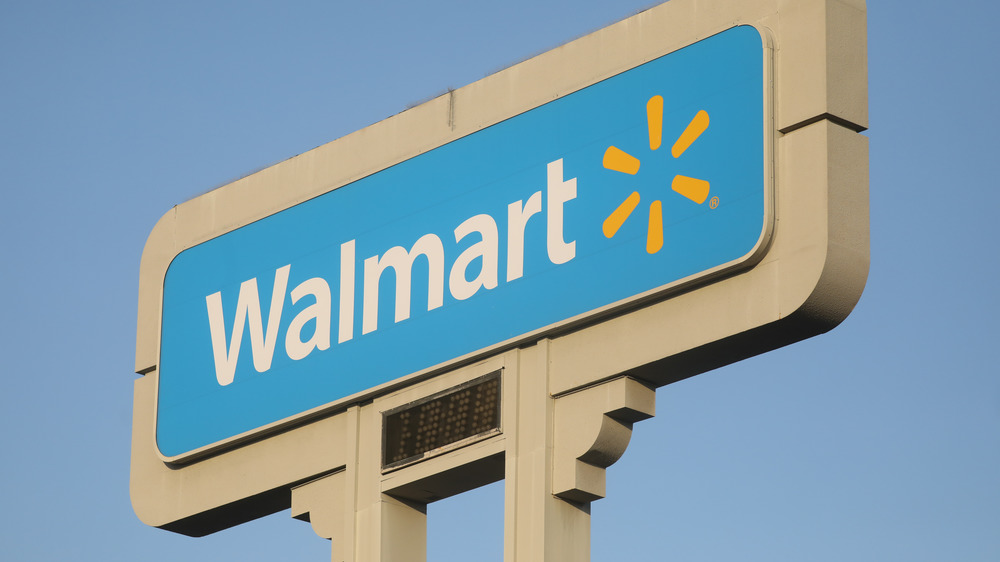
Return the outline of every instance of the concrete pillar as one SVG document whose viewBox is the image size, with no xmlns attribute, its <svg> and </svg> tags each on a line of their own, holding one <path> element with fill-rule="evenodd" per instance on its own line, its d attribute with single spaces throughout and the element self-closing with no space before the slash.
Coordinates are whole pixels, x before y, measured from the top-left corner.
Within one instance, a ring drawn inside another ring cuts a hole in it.
<svg viewBox="0 0 1000 562">
<path fill-rule="evenodd" d="M 590 558 L 590 502 L 576 503 L 556 497 L 552 492 L 554 436 L 554 401 L 548 393 L 548 340 L 543 340 L 536 345 L 522 350 L 517 362 L 513 388 L 508 391 L 514 412 L 513 422 L 504 427 L 507 440 L 506 459 L 504 561 L 573 562 L 587 562 Z"/>
</svg>

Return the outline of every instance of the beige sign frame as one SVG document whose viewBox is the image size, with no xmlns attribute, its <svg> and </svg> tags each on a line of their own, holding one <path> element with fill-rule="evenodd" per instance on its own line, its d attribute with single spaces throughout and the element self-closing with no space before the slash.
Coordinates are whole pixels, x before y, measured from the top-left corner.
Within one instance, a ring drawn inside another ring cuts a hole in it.
<svg viewBox="0 0 1000 562">
<path fill-rule="evenodd" d="M 426 503 L 499 479 L 507 480 L 506 560 L 583 560 L 589 558 L 589 511 L 578 507 L 603 496 L 604 469 L 623 453 L 633 422 L 653 415 L 653 389 L 826 331 L 844 320 L 860 298 L 868 273 L 868 178 L 867 115 L 866 9 L 864 0 L 673 0 L 175 207 L 158 222 L 148 240 L 141 262 L 136 357 L 132 452 L 131 496 L 135 511 L 145 523 L 190 535 L 202 535 L 288 508 L 334 542 L 334 560 L 402 560 L 420 550 Z M 172 465 L 157 454 L 154 433 L 155 397 L 163 281 L 168 264 L 181 251 L 737 25 L 753 25 L 771 42 L 774 118 L 774 227 L 768 252 L 751 269 L 621 315 L 522 345 L 433 370 L 404 389 L 393 387 L 360 403 L 344 405 L 267 436 L 182 465 Z M 377 462 L 381 413 L 499 369 L 503 369 L 503 433 L 402 469 L 384 473 Z M 529 510 L 535 520 L 552 523 L 532 526 L 525 522 Z M 546 478 L 527 478 L 541 470 Z"/>
</svg>

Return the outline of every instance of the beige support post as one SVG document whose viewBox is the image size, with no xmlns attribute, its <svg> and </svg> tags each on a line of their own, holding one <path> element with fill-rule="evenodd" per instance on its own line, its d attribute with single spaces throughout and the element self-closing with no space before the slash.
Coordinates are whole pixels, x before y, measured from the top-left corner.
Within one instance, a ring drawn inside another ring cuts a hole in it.
<svg viewBox="0 0 1000 562">
<path fill-rule="evenodd" d="M 379 550 L 376 558 L 370 558 L 382 562 L 425 562 L 427 550 L 426 504 L 399 499 L 386 494 L 380 494 L 378 509 L 380 513 L 380 526 L 376 533 L 370 534 L 368 542 L 374 544 L 377 540 Z"/>
<path fill-rule="evenodd" d="M 630 378 L 622 377 L 558 398 L 552 397 L 549 390 L 549 340 L 542 340 L 538 345 L 520 350 L 509 393 L 508 423 L 506 427 L 505 538 L 504 561 L 584 562 L 590 559 L 590 502 L 604 496 L 604 469 L 620 458 L 630 439 L 632 423 L 654 415 L 655 391 Z"/>
<path fill-rule="evenodd" d="M 590 558 L 590 503 L 574 503 L 552 495 L 553 427 L 554 402 L 548 391 L 548 340 L 542 340 L 535 346 L 521 350 L 517 364 L 516 385 L 512 393 L 516 414 L 506 430 L 508 442 L 506 460 L 504 562 L 530 561 L 547 562 L 587 562 Z"/>
<path fill-rule="evenodd" d="M 366 406 L 361 409 L 358 446 L 358 469 L 356 510 L 355 561 L 397 562 L 422 562 L 426 560 L 426 503 L 399 499 L 382 492 L 381 454 L 381 414 L 376 407 Z"/>
<path fill-rule="evenodd" d="M 426 560 L 426 503 L 394 497 L 382 492 L 382 477 L 380 461 L 380 412 L 369 404 L 348 409 L 348 434 L 353 437 L 348 446 L 348 462 L 345 469 L 294 488 L 292 492 L 292 517 L 311 522 L 315 532 L 321 537 L 331 539 L 331 561 L 336 562 L 373 561 L 384 562 L 420 562 Z"/>
</svg>

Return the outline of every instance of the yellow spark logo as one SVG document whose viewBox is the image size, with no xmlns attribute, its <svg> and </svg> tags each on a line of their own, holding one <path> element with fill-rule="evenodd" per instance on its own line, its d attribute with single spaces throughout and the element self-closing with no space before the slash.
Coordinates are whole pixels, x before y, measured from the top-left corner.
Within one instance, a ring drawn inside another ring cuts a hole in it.
<svg viewBox="0 0 1000 562">
<path fill-rule="evenodd" d="M 674 158 L 679 158 L 709 126 L 709 114 L 702 109 L 694 117 L 672 147 L 671 153 Z M 676 175 L 673 179 L 671 187 L 673 191 L 700 205 L 706 201 L 711 184 L 707 181 L 680 175 Z M 663 247 L 663 221 L 662 204 L 660 200 L 654 200 L 650 205 L 646 250 L 650 255 L 658 252 Z M 651 98 L 647 104 L 647 114 L 649 143 L 651 151 L 660 148 L 662 140 L 663 98 L 658 95 Z M 603 166 L 611 170 L 632 175 L 636 175 L 640 167 L 639 159 L 614 146 L 608 146 L 603 158 Z M 603 233 L 608 238 L 613 237 L 640 202 L 640 194 L 634 190 L 603 223 Z"/>
</svg>

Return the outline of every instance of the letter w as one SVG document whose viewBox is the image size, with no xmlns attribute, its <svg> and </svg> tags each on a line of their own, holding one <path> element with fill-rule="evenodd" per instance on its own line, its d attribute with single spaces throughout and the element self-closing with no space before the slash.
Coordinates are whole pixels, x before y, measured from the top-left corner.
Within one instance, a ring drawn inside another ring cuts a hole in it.
<svg viewBox="0 0 1000 562">
<path fill-rule="evenodd" d="M 257 372 L 265 372 L 270 368 L 273 356 L 290 269 L 290 264 L 276 270 L 267 326 L 262 325 L 261 306 L 256 277 L 241 283 L 230 346 L 227 352 L 221 292 L 217 292 L 206 297 L 217 382 L 224 387 L 232 382 L 235 375 L 245 323 L 249 322 L 249 327 L 254 367 Z"/>
</svg>

